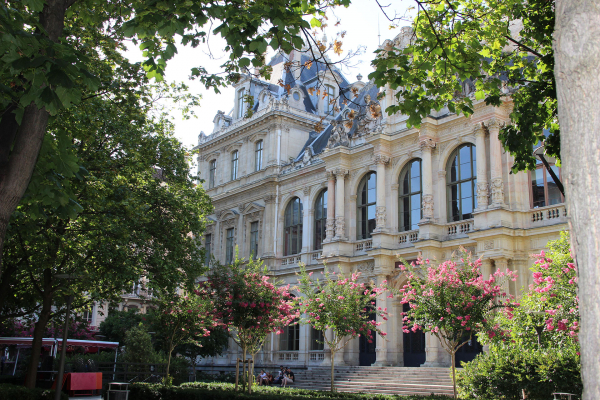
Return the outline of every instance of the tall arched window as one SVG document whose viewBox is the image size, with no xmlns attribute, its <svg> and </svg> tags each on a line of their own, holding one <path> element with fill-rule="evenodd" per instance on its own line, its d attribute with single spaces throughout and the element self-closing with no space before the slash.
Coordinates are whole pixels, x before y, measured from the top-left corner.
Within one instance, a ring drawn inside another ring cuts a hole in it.
<svg viewBox="0 0 600 400">
<path fill-rule="evenodd" d="M 255 147 L 255 171 L 260 171 L 262 168 L 262 158 L 263 146 L 263 142 L 264 141 L 260 140 L 256 142 Z"/>
<path fill-rule="evenodd" d="M 243 88 L 238 91 L 238 105 L 237 116 L 238 118 L 242 118 L 244 117 L 245 109 L 245 88 Z"/>
<path fill-rule="evenodd" d="M 303 217 L 302 204 L 299 198 L 296 197 L 290 201 L 285 210 L 284 233 L 284 255 L 286 256 L 300 253 L 302 246 L 302 229 Z"/>
<path fill-rule="evenodd" d="M 314 235 L 315 239 L 314 246 L 314 250 L 319 250 L 323 248 L 323 242 L 325 238 L 326 234 L 327 208 L 327 188 L 319 194 L 315 203 L 315 210 L 314 214 L 315 222 L 315 230 Z"/>
<path fill-rule="evenodd" d="M 210 163 L 209 168 L 209 188 L 213 188 L 215 186 L 216 178 L 216 160 L 212 160 Z"/>
<path fill-rule="evenodd" d="M 372 172 L 363 177 L 358 187 L 357 208 L 357 238 L 358 240 L 370 238 L 372 233 L 376 226 L 376 173 Z"/>
<path fill-rule="evenodd" d="M 237 179 L 238 175 L 238 163 L 239 161 L 238 156 L 238 152 L 237 150 L 233 152 L 232 153 L 231 175 L 231 180 L 233 180 Z"/>
<path fill-rule="evenodd" d="M 466 144 L 456 149 L 452 154 L 449 160 L 447 168 L 447 184 L 448 222 L 457 221 L 473 218 L 473 211 L 477 206 L 476 187 L 477 183 L 476 176 L 476 147 L 470 144 Z"/>
<path fill-rule="evenodd" d="M 422 217 L 422 202 L 421 198 L 422 194 L 421 160 L 417 159 L 408 163 L 403 169 L 399 178 L 399 231 L 405 231 L 418 229 L 418 223 Z"/>
<path fill-rule="evenodd" d="M 329 85 L 325 85 L 326 95 L 323 99 L 324 105 L 324 110 L 325 114 L 333 114 L 333 110 L 335 106 L 335 101 L 334 103 L 335 95 L 335 89 L 333 86 Z"/>
</svg>

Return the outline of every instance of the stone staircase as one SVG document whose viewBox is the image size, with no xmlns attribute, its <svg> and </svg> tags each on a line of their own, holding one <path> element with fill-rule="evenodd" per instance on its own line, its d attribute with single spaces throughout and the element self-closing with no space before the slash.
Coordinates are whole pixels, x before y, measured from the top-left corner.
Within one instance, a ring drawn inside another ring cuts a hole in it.
<svg viewBox="0 0 600 400">
<path fill-rule="evenodd" d="M 453 392 L 452 381 L 449 368 L 421 368 L 399 367 L 381 367 L 335 366 L 335 385 L 338 391 L 347 392 L 356 392 L 405 395 L 417 395 L 442 394 L 452 396 Z M 313 367 L 306 370 L 294 370 L 296 381 L 292 387 L 315 390 L 330 390 L 330 367 Z"/>
</svg>

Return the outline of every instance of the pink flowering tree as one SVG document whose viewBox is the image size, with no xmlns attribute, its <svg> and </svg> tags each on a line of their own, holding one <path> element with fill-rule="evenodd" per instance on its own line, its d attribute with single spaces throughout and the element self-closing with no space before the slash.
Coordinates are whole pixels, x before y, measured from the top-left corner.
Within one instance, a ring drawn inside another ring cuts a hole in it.
<svg viewBox="0 0 600 400">
<path fill-rule="evenodd" d="M 207 307 L 197 296 L 175 295 L 164 300 L 160 300 L 155 303 L 159 308 L 152 313 L 153 321 L 153 329 L 155 329 L 158 337 L 162 338 L 164 349 L 168 354 L 167 368 L 166 372 L 165 383 L 170 383 L 169 372 L 172 354 L 177 346 L 183 344 L 193 344 L 200 346 L 199 338 L 210 335 L 209 326 L 212 326 L 212 320 L 207 317 Z"/>
<path fill-rule="evenodd" d="M 508 342 L 525 350 L 529 349 L 554 347 L 565 348 L 574 346 L 578 352 L 579 345 L 577 340 L 579 329 L 579 306 L 577 286 L 577 272 L 570 246 L 568 233 L 562 231 L 560 240 L 548 242 L 548 253 L 543 252 L 533 256 L 535 260 L 531 269 L 533 276 L 533 282 L 520 300 L 520 306 L 514 309 L 507 309 L 502 313 L 498 313 L 495 319 L 495 330 L 490 332 L 489 337 L 490 343 Z"/>
<path fill-rule="evenodd" d="M 310 325 L 315 329 L 323 332 L 324 342 L 329 348 L 331 352 L 331 391 L 335 392 L 334 379 L 334 365 L 335 353 L 341 350 L 353 339 L 361 335 L 365 336 L 370 343 L 375 339 L 375 335 L 386 336 L 380 327 L 381 322 L 377 322 L 370 319 L 369 314 L 375 314 L 387 321 L 387 309 L 376 306 L 376 297 L 387 289 L 382 287 L 358 282 L 360 273 L 353 274 L 349 277 L 329 271 L 326 265 L 324 269 L 324 280 L 312 279 L 312 272 L 307 273 L 305 267 L 301 265 L 298 290 L 303 296 L 297 300 L 300 312 L 303 316 L 302 322 Z M 329 328 L 332 334 L 328 337 L 326 333 Z"/>
<path fill-rule="evenodd" d="M 516 307 L 502 287 L 503 280 L 516 278 L 515 274 L 509 270 L 499 271 L 488 277 L 483 277 L 480 269 L 481 260 L 471 261 L 471 255 L 463 251 L 461 260 L 446 261 L 438 265 L 427 260 L 420 259 L 411 265 L 401 265 L 401 269 L 406 271 L 407 281 L 398 294 L 402 298 L 401 303 L 409 305 L 409 310 L 403 313 L 403 331 L 407 333 L 411 330 L 415 332 L 420 329 L 436 336 L 440 341 L 442 346 L 450 355 L 454 389 L 454 398 L 457 398 L 456 386 L 455 353 L 470 340 L 475 332 L 484 332 L 489 330 L 493 311 L 501 307 Z"/>
<path fill-rule="evenodd" d="M 206 303 L 208 312 L 207 317 L 211 318 L 213 326 L 221 326 L 227 331 L 229 335 L 242 350 L 242 359 L 246 360 L 249 354 L 253 362 L 256 353 L 261 349 L 267 337 L 272 333 L 281 333 L 282 326 L 287 326 L 297 318 L 298 314 L 294 309 L 292 296 L 289 292 L 289 286 L 282 286 L 267 275 L 268 271 L 261 261 L 250 259 L 246 264 L 236 256 L 235 260 L 231 265 L 223 266 L 216 263 L 206 275 L 206 280 L 201 282 L 195 293 Z M 246 376 L 244 363 L 244 382 L 249 382 L 254 373 L 250 367 Z M 251 393 L 251 383 L 247 389 Z"/>
</svg>

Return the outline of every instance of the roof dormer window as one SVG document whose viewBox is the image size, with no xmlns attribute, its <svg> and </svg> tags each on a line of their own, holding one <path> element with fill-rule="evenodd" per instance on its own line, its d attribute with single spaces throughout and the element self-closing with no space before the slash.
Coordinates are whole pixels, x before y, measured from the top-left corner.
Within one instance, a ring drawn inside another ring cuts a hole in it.
<svg viewBox="0 0 600 400">
<path fill-rule="evenodd" d="M 246 105 L 245 100 L 245 88 L 243 88 L 238 91 L 237 108 L 237 118 L 240 119 L 244 117 Z"/>
</svg>

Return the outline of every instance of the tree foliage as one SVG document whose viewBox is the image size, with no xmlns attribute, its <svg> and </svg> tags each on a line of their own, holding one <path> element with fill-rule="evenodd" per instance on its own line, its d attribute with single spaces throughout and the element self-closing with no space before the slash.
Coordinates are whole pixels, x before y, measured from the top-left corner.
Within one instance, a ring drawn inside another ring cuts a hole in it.
<svg viewBox="0 0 600 400">
<path fill-rule="evenodd" d="M 418 259 L 413 265 L 406 264 L 400 267 L 406 271 L 407 283 L 398 291 L 402 298 L 401 303 L 410 305 L 408 311 L 403 312 L 403 331 L 407 333 L 411 330 L 415 332 L 420 329 L 433 334 L 439 339 L 443 348 L 450 354 L 454 385 L 454 398 L 456 398 L 455 355 L 460 348 L 471 340 L 474 333 L 488 331 L 493 317 L 492 312 L 501 307 L 516 307 L 509 296 L 503 289 L 502 282 L 507 278 L 515 279 L 516 275 L 511 271 L 497 271 L 486 280 L 480 270 L 481 260 L 472 261 L 470 254 L 463 252 L 461 260 L 452 260 L 436 265 L 427 260 Z"/>
<path fill-rule="evenodd" d="M 323 332 L 324 342 L 331 352 L 331 391 L 335 392 L 334 379 L 334 373 L 335 353 L 341 350 L 353 339 L 361 335 L 367 338 L 371 344 L 377 334 L 383 338 L 387 335 L 380 326 L 383 323 L 372 319 L 373 314 L 385 321 L 388 315 L 387 308 L 377 307 L 376 298 L 384 292 L 385 288 L 376 286 L 373 282 L 359 282 L 360 273 L 354 273 L 349 277 L 329 271 L 326 265 L 324 269 L 324 280 L 312 279 L 313 272 L 307 273 L 304 265 L 301 264 L 298 291 L 303 295 L 297 301 L 303 323 L 308 324 L 317 330 Z M 330 335 L 326 334 L 330 329 Z"/>
<path fill-rule="evenodd" d="M 474 103 L 482 99 L 488 104 L 499 106 L 505 101 L 512 102 L 511 124 L 501 129 L 500 138 L 507 150 L 516 157 L 513 170 L 534 169 L 536 164 L 531 148 L 538 142 L 545 141 L 546 153 L 560 159 L 560 147 L 552 39 L 555 11 L 554 1 L 540 0 L 525 1 L 517 0 L 455 0 L 449 1 L 427 0 L 415 0 L 418 13 L 412 24 L 412 30 L 404 44 L 396 43 L 379 51 L 372 63 L 376 70 L 368 76 L 379 86 L 388 86 L 398 101 L 387 108 L 388 114 L 399 113 L 408 115 L 408 125 L 417 126 L 434 110 L 439 111 L 445 108 L 450 112 L 468 116 L 474 112 Z M 464 90 L 474 84 L 474 91 Z"/>
</svg>

